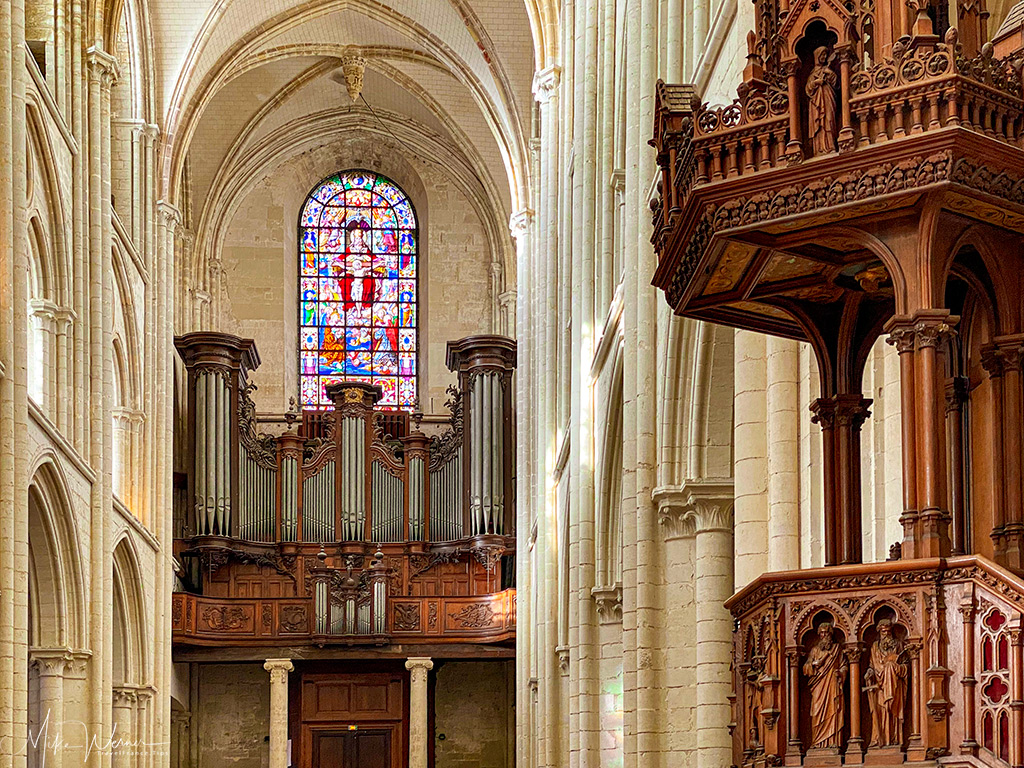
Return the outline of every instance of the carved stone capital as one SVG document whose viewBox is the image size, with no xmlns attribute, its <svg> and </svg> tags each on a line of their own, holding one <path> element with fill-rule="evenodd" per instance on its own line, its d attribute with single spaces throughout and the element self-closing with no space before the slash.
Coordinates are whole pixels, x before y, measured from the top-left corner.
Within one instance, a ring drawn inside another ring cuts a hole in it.
<svg viewBox="0 0 1024 768">
<path fill-rule="evenodd" d="M 567 676 L 569 672 L 569 646 L 564 645 L 560 645 L 555 647 L 555 652 L 558 662 L 560 672 L 563 676 Z"/>
<path fill-rule="evenodd" d="M 1024 335 L 1008 335 L 994 338 L 992 344 L 1001 364 L 1001 373 L 1020 372 L 1024 361 Z M 983 347 L 983 365 L 986 351 Z"/>
<path fill-rule="evenodd" d="M 408 671 L 409 669 L 412 682 L 425 681 L 428 673 L 434 666 L 433 661 L 427 657 L 413 657 L 406 660 L 405 667 Z"/>
<path fill-rule="evenodd" d="M 596 603 L 600 624 L 611 624 L 620 623 L 622 619 L 622 587 L 620 583 L 608 586 L 600 586 L 592 588 L 591 593 Z"/>
<path fill-rule="evenodd" d="M 561 68 L 555 65 L 552 65 L 535 73 L 533 81 L 533 92 L 536 100 L 542 104 L 547 104 L 555 93 L 559 85 Z"/>
<path fill-rule="evenodd" d="M 126 709 L 134 707 L 138 699 L 138 691 L 135 687 L 127 686 L 121 686 L 112 688 L 112 704 L 115 709 Z"/>
<path fill-rule="evenodd" d="M 511 215 L 509 222 L 510 231 L 513 237 L 518 241 L 526 235 L 535 218 L 535 213 L 533 209 L 525 208 Z"/>
<path fill-rule="evenodd" d="M 63 677 L 67 668 L 73 662 L 74 656 L 69 648 L 39 648 L 30 650 L 29 655 L 30 665 L 35 668 L 41 677 Z"/>
<path fill-rule="evenodd" d="M 731 478 L 716 480 L 687 480 L 680 486 L 655 488 L 652 497 L 658 507 L 659 522 L 665 527 L 667 539 L 681 538 L 712 531 L 731 531 L 733 526 L 734 484 Z"/>
<path fill-rule="evenodd" d="M 163 200 L 157 200 L 157 210 L 160 217 L 166 226 L 173 231 L 177 227 L 181 225 L 182 218 L 180 211 L 175 205 Z"/>
<path fill-rule="evenodd" d="M 287 683 L 288 675 L 294 668 L 294 666 L 290 659 L 284 658 L 268 659 L 264 665 L 264 669 L 270 672 L 271 685 L 283 685 Z"/>
<path fill-rule="evenodd" d="M 110 88 L 119 77 L 119 67 L 115 57 L 99 48 L 92 46 L 87 51 L 86 59 L 91 78 L 98 78 L 103 88 Z"/>
<path fill-rule="evenodd" d="M 70 659 L 67 663 L 64 674 L 65 679 L 84 680 L 86 676 L 92 656 L 91 652 L 87 651 L 75 651 L 70 654 Z"/>
<path fill-rule="evenodd" d="M 892 329 L 886 338 L 886 342 L 896 348 L 898 354 L 913 352 L 915 348 L 915 341 L 916 335 L 912 327 L 900 326 Z"/>
</svg>

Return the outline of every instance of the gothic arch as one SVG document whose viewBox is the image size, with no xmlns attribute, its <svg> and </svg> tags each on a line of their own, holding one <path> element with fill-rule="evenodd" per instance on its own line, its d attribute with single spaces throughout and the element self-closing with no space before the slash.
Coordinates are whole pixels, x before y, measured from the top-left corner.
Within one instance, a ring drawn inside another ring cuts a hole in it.
<svg viewBox="0 0 1024 768">
<path fill-rule="evenodd" d="M 31 167 L 35 177 L 30 185 L 32 194 L 28 202 L 28 216 L 30 221 L 34 221 L 32 232 L 37 239 L 41 250 L 40 257 L 46 259 L 46 269 L 45 298 L 60 306 L 69 306 L 71 290 L 68 250 L 69 245 L 65 230 L 65 203 L 50 140 L 37 104 L 30 98 L 26 105 L 26 116 L 29 152 L 32 157 Z"/>
<path fill-rule="evenodd" d="M 623 338 L 617 333 L 611 366 L 611 376 L 604 421 L 605 428 L 602 435 L 598 479 L 596 514 L 597 532 L 597 586 L 612 586 L 622 581 L 621 538 L 622 513 L 623 429 Z"/>
<path fill-rule="evenodd" d="M 85 646 L 84 629 L 85 604 L 78 538 L 65 479 L 55 456 L 49 450 L 37 461 L 29 491 L 29 604 L 30 624 L 29 641 L 32 646 L 78 648 Z"/>
<path fill-rule="evenodd" d="M 113 570 L 113 682 L 114 686 L 129 685 L 141 686 L 147 683 L 148 673 L 148 651 L 145 639 L 145 603 L 142 591 L 142 580 L 137 555 L 130 536 L 124 535 L 115 547 L 111 566 Z"/>
<path fill-rule="evenodd" d="M 732 418 L 716 421 L 714 414 L 731 413 L 733 392 L 732 329 L 709 323 L 675 319 L 670 325 L 664 392 L 662 404 L 662 460 L 667 466 L 663 467 L 663 485 L 678 486 L 687 480 L 731 477 Z M 709 448 L 729 446 L 727 457 L 717 456 Z"/>
<path fill-rule="evenodd" d="M 266 53 L 264 43 L 286 25 L 292 26 L 347 9 L 353 9 L 416 41 L 445 66 L 457 80 L 468 88 L 500 148 L 506 168 L 513 211 L 523 206 L 529 186 L 526 137 L 509 88 L 508 79 L 495 55 L 489 55 L 487 80 L 438 34 L 389 8 L 363 0 L 333 0 L 329 2 L 305 2 L 283 10 L 253 30 L 239 37 L 223 51 L 213 53 L 210 44 L 229 9 L 230 3 L 223 3 L 206 18 L 190 50 L 172 93 L 167 130 L 176 139 L 165 148 L 163 179 L 168 199 L 179 201 L 180 185 L 188 148 L 203 113 L 219 89 L 249 66 L 258 66 Z M 463 14 L 465 25 L 477 33 L 477 47 L 486 53 L 489 39 L 473 17 Z"/>
</svg>

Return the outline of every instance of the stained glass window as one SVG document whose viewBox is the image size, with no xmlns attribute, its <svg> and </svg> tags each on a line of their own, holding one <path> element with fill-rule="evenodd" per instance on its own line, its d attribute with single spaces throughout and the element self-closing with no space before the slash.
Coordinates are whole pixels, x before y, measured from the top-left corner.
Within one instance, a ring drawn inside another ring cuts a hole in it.
<svg viewBox="0 0 1024 768">
<path fill-rule="evenodd" d="M 300 364 L 301 402 L 305 409 L 323 408 L 331 405 L 323 389 L 327 384 L 345 379 L 378 384 L 384 392 L 379 407 L 411 409 L 415 402 L 418 359 L 417 308 L 417 227 L 415 213 L 405 193 L 390 180 L 373 172 L 354 170 L 337 174 L 321 182 L 306 200 L 300 219 Z"/>
</svg>

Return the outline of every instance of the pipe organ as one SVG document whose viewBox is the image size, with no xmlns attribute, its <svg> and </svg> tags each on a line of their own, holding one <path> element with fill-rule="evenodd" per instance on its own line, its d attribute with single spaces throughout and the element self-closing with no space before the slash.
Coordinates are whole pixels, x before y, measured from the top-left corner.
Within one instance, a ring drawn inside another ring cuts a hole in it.
<svg viewBox="0 0 1024 768">
<path fill-rule="evenodd" d="M 179 529 L 186 533 L 174 546 L 196 600 L 215 599 L 218 604 L 259 594 L 308 602 L 306 628 L 311 637 L 381 638 L 411 627 L 439 631 L 439 619 L 415 614 L 420 609 L 435 611 L 426 601 L 402 606 L 393 597 L 428 598 L 433 594 L 482 599 L 488 605 L 501 594 L 502 615 L 493 628 L 502 637 L 509 636 L 510 562 L 514 552 L 514 421 L 512 392 L 516 355 L 514 340 L 496 336 L 475 336 L 449 343 L 447 362 L 459 383 L 449 389 L 450 420 L 430 437 L 421 430 L 422 416 L 403 417 L 378 410 L 379 388 L 363 382 L 337 382 L 326 388 L 333 407 L 300 422 L 317 426 L 307 432 L 292 413 L 276 419 L 278 435 L 259 423 L 248 376 L 260 363 L 254 342 L 225 334 L 200 331 L 175 339 L 188 374 L 188 424 L 191 458 L 188 468 L 188 500 Z M 291 635 L 299 630 L 297 606 L 277 604 L 260 618 L 284 616 Z M 411 422 L 409 429 L 396 430 L 390 425 Z M 479 618 L 497 615 L 480 607 Z M 477 607 L 464 614 L 477 621 Z"/>
</svg>

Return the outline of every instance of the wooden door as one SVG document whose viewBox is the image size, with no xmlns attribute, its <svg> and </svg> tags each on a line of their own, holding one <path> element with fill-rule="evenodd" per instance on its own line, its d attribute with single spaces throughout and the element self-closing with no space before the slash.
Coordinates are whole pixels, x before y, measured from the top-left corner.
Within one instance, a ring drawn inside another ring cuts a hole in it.
<svg viewBox="0 0 1024 768">
<path fill-rule="evenodd" d="M 319 733 L 314 736 L 312 768 L 391 768 L 392 763 L 391 748 L 391 730 L 366 730 Z"/>
</svg>

